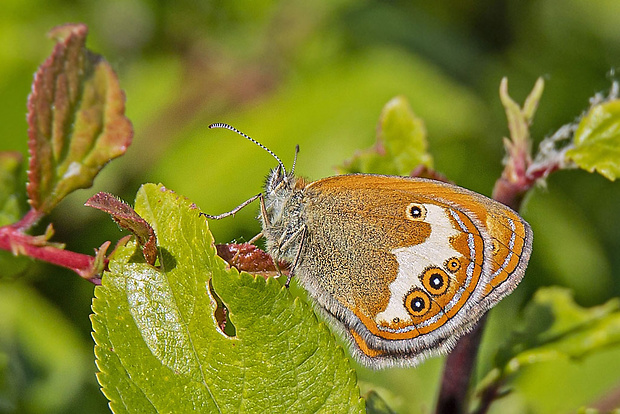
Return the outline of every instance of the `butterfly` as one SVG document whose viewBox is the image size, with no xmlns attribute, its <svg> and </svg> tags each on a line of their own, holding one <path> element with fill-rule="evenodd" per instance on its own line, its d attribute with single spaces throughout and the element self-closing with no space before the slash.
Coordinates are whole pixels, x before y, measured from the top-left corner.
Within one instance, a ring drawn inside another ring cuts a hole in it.
<svg viewBox="0 0 620 414">
<path fill-rule="evenodd" d="M 528 223 L 507 206 L 475 192 L 444 182 L 420 178 L 366 174 L 339 175 L 310 182 L 294 175 L 294 165 L 289 173 L 280 159 L 261 144 L 227 124 L 212 124 L 210 128 L 218 127 L 233 130 L 265 149 L 277 160 L 278 164 L 269 174 L 263 192 L 251 198 L 230 212 L 209 218 L 219 219 L 235 213 L 256 199 L 260 201 L 260 219 L 267 249 L 276 264 L 281 261 L 291 263 L 287 286 L 294 275 L 308 292 L 320 310 L 348 340 L 352 354 L 362 364 L 376 369 L 394 366 L 412 366 L 433 355 L 450 352 L 459 337 L 471 330 L 485 312 L 514 290 L 524 275 L 532 249 L 532 230 Z"/>
</svg>

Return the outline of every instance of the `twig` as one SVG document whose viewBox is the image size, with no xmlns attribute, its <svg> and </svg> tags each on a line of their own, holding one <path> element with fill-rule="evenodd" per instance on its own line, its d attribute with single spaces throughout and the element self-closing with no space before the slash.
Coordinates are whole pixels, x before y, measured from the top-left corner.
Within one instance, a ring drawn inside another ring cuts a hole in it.
<svg viewBox="0 0 620 414">
<path fill-rule="evenodd" d="M 99 273 L 102 269 L 97 268 L 107 266 L 107 259 L 100 260 L 103 247 L 98 252 L 96 256 L 91 256 L 70 251 L 64 249 L 59 245 L 52 244 L 47 242 L 45 236 L 34 236 L 23 233 L 21 230 L 30 221 L 30 217 L 25 221 L 23 219 L 19 222 L 11 226 L 0 227 L 0 249 L 10 251 L 15 255 L 23 255 L 69 269 L 73 271 L 83 278 L 97 285 L 101 282 Z M 24 218 L 28 217 L 28 213 Z"/>
</svg>

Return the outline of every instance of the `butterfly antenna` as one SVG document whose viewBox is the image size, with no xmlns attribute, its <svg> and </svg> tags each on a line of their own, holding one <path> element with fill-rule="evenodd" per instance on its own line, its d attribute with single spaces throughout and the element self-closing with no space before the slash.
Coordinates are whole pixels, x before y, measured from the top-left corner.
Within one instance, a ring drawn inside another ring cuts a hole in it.
<svg viewBox="0 0 620 414">
<path fill-rule="evenodd" d="M 294 174 L 297 158 L 300 149 L 298 144 L 297 146 L 296 144 L 294 159 L 292 166 L 291 172 L 292 176 Z"/>
<path fill-rule="evenodd" d="M 251 137 L 228 124 L 224 123 L 214 123 L 208 126 L 210 129 L 215 128 L 222 128 L 230 130 L 244 137 L 250 141 L 257 145 L 274 157 L 280 166 L 282 170 L 284 177 L 287 176 L 285 167 L 283 163 L 279 157 L 275 153 L 265 146 Z"/>
</svg>

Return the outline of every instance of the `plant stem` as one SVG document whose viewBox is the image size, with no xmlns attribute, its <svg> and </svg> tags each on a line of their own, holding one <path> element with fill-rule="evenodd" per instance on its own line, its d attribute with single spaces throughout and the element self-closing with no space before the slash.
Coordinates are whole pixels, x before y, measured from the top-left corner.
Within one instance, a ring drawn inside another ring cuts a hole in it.
<svg viewBox="0 0 620 414">
<path fill-rule="evenodd" d="M 43 216 L 43 214 L 37 210 L 32 208 L 22 217 L 23 218 L 9 227 L 19 232 L 24 232 L 36 225 Z"/>
<path fill-rule="evenodd" d="M 460 338 L 452 352 L 448 355 L 442 378 L 440 391 L 435 412 L 439 414 L 448 413 L 467 413 L 469 400 L 468 395 L 470 382 L 483 332 L 486 321 L 486 314 L 480 320 L 474 329 L 468 334 Z M 536 182 L 525 177 L 526 168 L 520 168 L 518 174 L 510 175 L 505 171 L 497 181 L 493 193 L 493 199 L 502 203 L 515 210 L 519 209 L 525 193 Z M 478 414 L 486 413 L 497 393 L 486 393 L 483 397 L 488 399 L 482 401 Z M 524 160 L 516 160 L 523 161 L 523 165 L 527 166 Z"/>
<path fill-rule="evenodd" d="M 95 284 L 100 284 L 100 279 L 96 273 L 95 265 L 95 257 L 66 250 L 47 243 L 43 240 L 41 236 L 31 236 L 20 231 L 24 226 L 29 227 L 32 223 L 28 217 L 30 212 L 21 221 L 12 226 L 0 227 L 0 249 L 10 251 L 17 255 L 24 255 L 69 269 L 75 272 L 81 277 L 90 281 Z"/>
<path fill-rule="evenodd" d="M 435 413 L 439 414 L 450 413 L 463 413 L 467 412 L 468 404 L 468 400 L 467 396 L 469 389 L 470 378 L 474 368 L 477 353 L 486 319 L 486 315 L 484 315 L 474 329 L 465 336 L 461 337 L 453 351 L 447 357 L 442 378 L 440 391 Z"/>
</svg>

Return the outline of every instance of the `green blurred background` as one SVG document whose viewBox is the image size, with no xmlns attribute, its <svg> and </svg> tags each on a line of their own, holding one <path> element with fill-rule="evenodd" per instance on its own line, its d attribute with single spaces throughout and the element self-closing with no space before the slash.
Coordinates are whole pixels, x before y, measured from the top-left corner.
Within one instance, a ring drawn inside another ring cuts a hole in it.
<svg viewBox="0 0 620 414">
<path fill-rule="evenodd" d="M 508 76 L 511 96 L 522 102 L 539 75 L 546 79 L 545 91 L 532 131 L 537 141 L 582 113 L 594 92 L 607 90 L 620 62 L 620 2 L 612 0 L 466 1 L 222 1 L 116 1 L 2 0 L 0 7 L 0 150 L 27 151 L 26 101 L 33 74 L 54 46 L 44 35 L 55 25 L 80 21 L 90 26 L 89 48 L 105 56 L 117 71 L 127 97 L 127 113 L 135 127 L 134 142 L 127 154 L 105 168 L 91 189 L 78 191 L 62 202 L 50 218 L 56 229 L 55 241 L 66 242 L 68 249 L 90 254 L 107 239 L 115 241 L 124 234 L 102 213 L 82 206 L 97 191 L 112 192 L 131 202 L 141 182 L 159 182 L 196 202 L 204 212 L 223 213 L 261 190 L 264 176 L 275 162 L 267 153 L 228 131 L 206 129 L 211 122 L 228 122 L 267 145 L 290 166 L 296 143 L 301 147 L 296 171 L 314 180 L 329 175 L 358 149 L 370 147 L 382 106 L 395 95 L 403 95 L 426 124 L 436 168 L 460 185 L 488 195 L 501 170 L 506 121 L 497 93 L 501 77 Z M 0 412 L 61 413 L 79 412 L 102 413 L 109 411 L 96 382 L 89 317 L 93 286 L 68 271 L 22 260 L 18 265 L 1 261 L 0 276 Z M 535 241 L 531 265 L 520 288 L 494 310 L 485 338 L 478 376 L 492 363 L 493 351 L 507 335 L 522 305 L 540 285 L 570 286 L 580 304 L 590 306 L 620 295 L 620 219 L 620 185 L 578 170 L 558 172 L 528 197 L 522 212 L 534 229 Z M 620 388 L 620 350 L 613 349 L 576 361 L 543 362 L 514 379 L 514 392 L 493 406 L 492 412 L 566 413 L 584 405 L 595 405 Z M 363 391 L 375 388 L 399 413 L 429 412 L 435 398 L 443 359 L 432 359 L 417 369 L 376 371 L 357 370 Z M 255 205 L 233 218 L 209 223 L 218 242 L 244 241 L 259 233 Z"/>
</svg>

